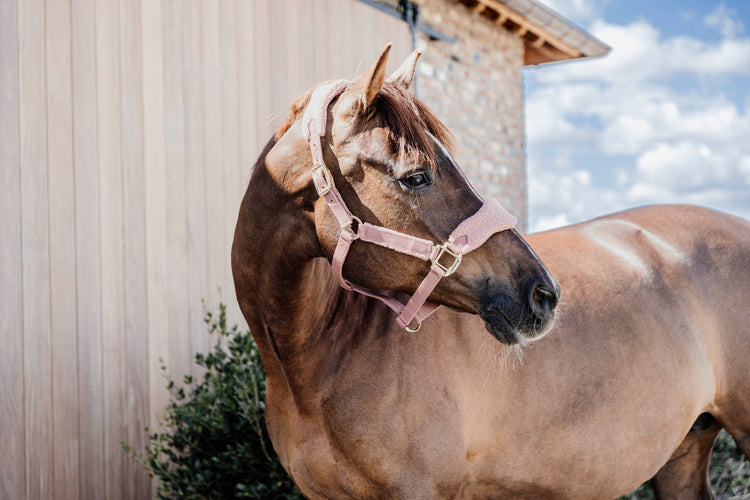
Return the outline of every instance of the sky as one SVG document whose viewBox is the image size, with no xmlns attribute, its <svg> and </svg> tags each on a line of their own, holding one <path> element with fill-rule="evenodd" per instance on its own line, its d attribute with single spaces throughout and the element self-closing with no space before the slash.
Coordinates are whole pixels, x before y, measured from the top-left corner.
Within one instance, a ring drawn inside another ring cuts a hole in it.
<svg viewBox="0 0 750 500">
<path fill-rule="evenodd" d="M 750 219 L 750 1 L 647 0 L 540 0 L 544 4 L 612 48 L 607 56 L 524 69 L 528 171 L 529 233 L 586 220 L 631 207 L 656 203 L 688 203 L 706 206 Z"/>
</svg>

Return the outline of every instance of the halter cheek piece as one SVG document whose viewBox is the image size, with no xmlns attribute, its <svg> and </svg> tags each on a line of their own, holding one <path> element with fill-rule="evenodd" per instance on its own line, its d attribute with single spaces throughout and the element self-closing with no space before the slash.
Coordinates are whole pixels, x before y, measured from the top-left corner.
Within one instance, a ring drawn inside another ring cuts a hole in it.
<svg viewBox="0 0 750 500">
<path fill-rule="evenodd" d="M 321 140 L 326 134 L 327 109 L 330 103 L 350 82 L 346 80 L 339 80 L 317 88 L 312 95 L 302 120 L 305 137 L 309 141 L 313 160 L 312 179 L 318 195 L 323 197 L 340 224 L 341 230 L 332 261 L 332 271 L 342 287 L 382 301 L 398 314 L 397 323 L 408 331 L 418 331 L 422 321 L 439 308 L 438 304 L 427 302 L 428 297 L 441 279 L 454 273 L 461 262 L 463 255 L 479 247 L 494 233 L 509 229 L 516 225 L 516 218 L 501 206 L 497 200 L 489 198 L 475 214 L 461 222 L 444 243 L 439 244 L 361 221 L 350 212 L 335 186 L 330 172 L 323 161 Z M 351 245 L 356 240 L 372 243 L 431 262 L 431 269 L 406 305 L 394 298 L 354 284 L 343 278 L 342 268 Z M 416 328 L 409 327 L 413 320 L 417 322 Z M 353 221 L 357 222 L 356 232 L 352 226 Z"/>
</svg>

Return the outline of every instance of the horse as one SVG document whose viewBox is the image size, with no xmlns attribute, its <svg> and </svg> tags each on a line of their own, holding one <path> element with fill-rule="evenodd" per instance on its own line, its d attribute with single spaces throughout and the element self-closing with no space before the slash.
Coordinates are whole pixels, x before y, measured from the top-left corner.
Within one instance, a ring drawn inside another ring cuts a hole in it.
<svg viewBox="0 0 750 500">
<path fill-rule="evenodd" d="M 731 434 L 746 457 L 750 454 L 750 325 L 746 318 L 750 295 L 750 222 L 700 207 L 671 205 L 639 208 L 552 231 L 522 237 L 502 209 L 477 195 L 453 158 L 450 132 L 410 90 L 419 51 L 386 78 L 387 46 L 375 63 L 354 82 L 323 83 L 293 102 L 287 122 L 273 135 L 255 164 L 239 212 L 232 249 L 232 265 L 237 301 L 256 341 L 266 374 L 266 420 L 270 438 L 284 468 L 306 498 L 445 498 L 617 498 L 650 479 L 658 498 L 713 498 L 707 473 L 712 446 L 722 427 Z M 471 249 L 461 244 L 475 235 Z"/>
</svg>

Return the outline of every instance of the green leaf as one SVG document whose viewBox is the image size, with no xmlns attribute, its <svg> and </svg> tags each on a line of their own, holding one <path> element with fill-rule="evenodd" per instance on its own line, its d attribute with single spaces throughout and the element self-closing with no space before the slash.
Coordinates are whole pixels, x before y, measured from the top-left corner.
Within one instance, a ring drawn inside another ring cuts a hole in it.
<svg viewBox="0 0 750 500">
<path fill-rule="evenodd" d="M 303 498 L 284 471 L 271 445 L 264 419 L 265 377 L 257 348 L 249 331 L 240 329 L 237 325 L 227 326 L 226 307 L 220 303 L 218 315 L 207 311 L 204 318 L 209 334 L 217 334 L 217 341 L 212 352 L 195 354 L 195 364 L 203 369 L 203 377 L 199 380 L 188 374 L 182 378 L 182 387 L 169 378 L 166 385 L 171 397 L 159 420 L 161 432 L 146 433 L 149 442 L 142 455 L 138 455 L 126 444 L 122 442 L 122 450 L 160 480 L 156 495 L 161 499 L 194 498 L 212 498 L 299 499 Z M 162 364 L 162 370 L 166 373 L 166 366 Z"/>
</svg>

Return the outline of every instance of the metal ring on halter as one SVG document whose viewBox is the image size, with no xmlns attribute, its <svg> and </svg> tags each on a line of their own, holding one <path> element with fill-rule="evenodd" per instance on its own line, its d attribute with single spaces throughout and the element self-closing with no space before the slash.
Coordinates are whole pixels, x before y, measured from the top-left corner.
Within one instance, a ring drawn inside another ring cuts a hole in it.
<svg viewBox="0 0 750 500">
<path fill-rule="evenodd" d="M 418 322 L 416 328 L 412 329 L 408 324 L 406 327 L 403 328 L 408 332 L 413 333 L 419 331 L 421 327 L 422 322 Z"/>
<path fill-rule="evenodd" d="M 362 221 L 356 216 L 351 214 L 352 222 L 355 221 L 357 222 L 357 230 L 358 230 L 361 225 L 362 225 Z M 349 226 L 354 237 L 351 241 L 354 241 L 360 238 L 358 234 L 356 233 L 359 231 L 355 231 L 351 228 L 351 222 Z"/>
</svg>

